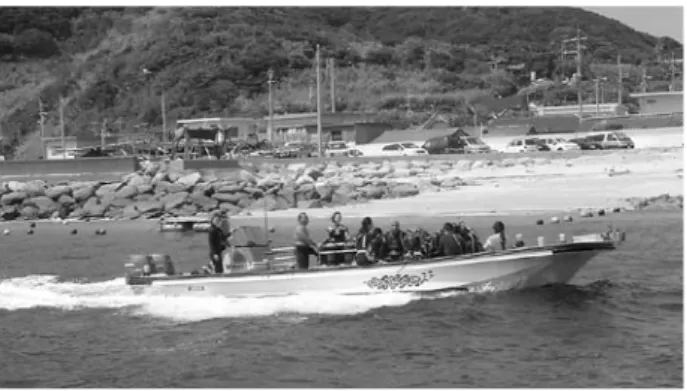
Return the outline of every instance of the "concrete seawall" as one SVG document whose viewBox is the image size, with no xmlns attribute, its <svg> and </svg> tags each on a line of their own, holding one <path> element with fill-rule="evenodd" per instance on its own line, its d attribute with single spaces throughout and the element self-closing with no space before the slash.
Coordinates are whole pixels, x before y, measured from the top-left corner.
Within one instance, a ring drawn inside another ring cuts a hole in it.
<svg viewBox="0 0 687 391">
<path fill-rule="evenodd" d="M 100 177 L 106 177 L 112 174 L 128 173 L 138 170 L 139 166 L 137 159 L 133 157 L 119 157 L 115 158 L 95 158 L 60 160 L 42 160 L 20 161 L 10 161 L 0 162 L 0 179 L 13 179 L 22 180 L 22 178 L 27 178 L 42 179 L 52 177 L 73 177 L 81 175 L 87 176 L 96 180 Z"/>
</svg>

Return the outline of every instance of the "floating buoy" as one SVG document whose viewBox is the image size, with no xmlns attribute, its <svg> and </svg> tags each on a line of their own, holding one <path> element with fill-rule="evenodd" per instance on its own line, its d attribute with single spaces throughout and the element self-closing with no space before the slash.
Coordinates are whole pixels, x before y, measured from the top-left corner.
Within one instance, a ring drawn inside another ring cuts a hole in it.
<svg viewBox="0 0 687 391">
<path fill-rule="evenodd" d="M 536 225 L 543 225 L 544 223 L 545 222 L 541 219 L 540 219 L 536 221 Z"/>
<path fill-rule="evenodd" d="M 76 235 L 78 233 L 77 229 L 74 229 L 70 231 L 71 236 L 72 235 Z"/>
<path fill-rule="evenodd" d="M 34 230 L 30 228 L 27 232 L 28 235 L 32 235 L 34 234 Z"/>
<path fill-rule="evenodd" d="M 555 224 L 560 223 L 560 221 L 558 217 L 554 216 L 555 217 L 551 217 L 551 223 Z"/>
<path fill-rule="evenodd" d="M 101 228 L 97 228 L 99 229 L 96 229 L 95 234 L 99 236 L 105 235 L 106 234 L 106 230 Z"/>
<path fill-rule="evenodd" d="M 613 213 L 619 213 L 621 212 L 621 208 L 620 207 L 616 207 L 612 209 Z"/>
<path fill-rule="evenodd" d="M 568 215 L 567 214 L 564 218 L 564 221 L 567 222 L 572 222 L 573 220 L 572 216 Z"/>
<path fill-rule="evenodd" d="M 35 222 L 31 222 L 30 224 L 30 228 L 32 229 L 36 228 L 36 224 Z"/>
<path fill-rule="evenodd" d="M 606 213 L 604 209 L 599 209 L 597 213 L 598 213 L 598 216 L 605 216 Z"/>
<path fill-rule="evenodd" d="M 10 229 L 5 229 L 4 231 L 3 229 L 3 234 L 4 236 L 8 236 L 11 232 Z"/>
</svg>

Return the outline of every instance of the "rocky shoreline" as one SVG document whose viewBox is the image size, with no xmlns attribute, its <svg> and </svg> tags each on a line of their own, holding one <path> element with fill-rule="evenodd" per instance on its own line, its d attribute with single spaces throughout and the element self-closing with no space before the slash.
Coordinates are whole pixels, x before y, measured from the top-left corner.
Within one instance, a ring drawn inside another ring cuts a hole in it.
<svg viewBox="0 0 687 391">
<path fill-rule="evenodd" d="M 474 183 L 474 179 L 494 175 L 562 175 L 599 174 L 611 176 L 628 171 L 642 170 L 641 161 L 624 161 L 625 157 L 609 155 L 601 163 L 584 156 L 559 162 L 544 158 L 517 157 L 498 160 L 444 159 L 387 160 L 370 162 L 343 161 L 317 162 L 287 162 L 278 164 L 243 161 L 242 168 L 229 171 L 200 170 L 184 170 L 180 161 L 144 163 L 140 171 L 126 175 L 116 182 L 89 181 L 74 181 L 48 185 L 40 180 L 26 182 L 10 181 L 0 183 L 0 221 L 50 219 L 146 219 L 173 216 L 190 216 L 201 215 L 219 208 L 231 215 L 251 215 L 256 212 L 331 207 L 338 207 L 375 200 L 412 197 L 422 193 L 456 190 Z M 668 196 L 650 200 L 633 200 L 634 209 L 682 209 L 682 197 L 676 198 Z M 662 155 L 657 161 L 653 156 L 650 165 L 672 171 L 682 163 L 675 152 Z M 655 203 L 663 206 L 649 207 Z"/>
<path fill-rule="evenodd" d="M 414 196 L 429 188 L 436 190 L 453 189 L 467 184 L 459 177 L 449 173 L 440 179 L 425 172 L 431 163 L 426 161 L 408 162 L 384 162 L 377 163 L 351 164 L 340 165 L 336 163 L 310 165 L 302 163 L 286 165 L 263 165 L 259 167 L 248 165 L 237 171 L 216 173 L 210 170 L 198 171 L 181 170 L 176 162 L 148 163 L 140 171 L 127 175 L 115 183 L 91 182 L 58 183 L 50 186 L 42 181 L 19 182 L 13 181 L 0 183 L 0 221 L 45 219 L 49 218 L 76 219 L 107 218 L 112 219 L 146 219 L 167 216 L 191 216 L 209 212 L 218 208 L 225 211 L 230 215 L 251 214 L 256 211 L 272 211 L 293 208 L 305 209 L 347 205 L 374 199 L 398 198 Z M 446 163 L 444 172 L 453 166 Z"/>
</svg>

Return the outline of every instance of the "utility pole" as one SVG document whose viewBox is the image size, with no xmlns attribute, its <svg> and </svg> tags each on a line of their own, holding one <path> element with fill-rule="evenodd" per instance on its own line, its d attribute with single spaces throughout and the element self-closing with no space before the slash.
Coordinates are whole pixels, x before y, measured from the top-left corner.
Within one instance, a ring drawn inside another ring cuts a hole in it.
<svg viewBox="0 0 687 391">
<path fill-rule="evenodd" d="M 105 148 L 106 135 L 107 127 L 107 119 L 104 119 L 101 126 L 100 133 L 100 142 L 101 150 L 104 150 Z"/>
<path fill-rule="evenodd" d="M 671 52 L 671 80 L 669 88 L 669 91 L 673 91 L 674 89 L 675 69 L 675 57 L 674 52 Z"/>
<path fill-rule="evenodd" d="M 272 145 L 273 141 L 273 83 L 274 71 L 271 67 L 268 70 L 268 110 L 269 114 L 268 121 L 268 139 Z"/>
<path fill-rule="evenodd" d="M 316 69 L 317 67 L 316 76 L 316 81 L 317 119 L 318 145 L 318 157 L 322 158 L 322 132 L 321 109 L 320 84 L 321 83 L 320 66 L 320 46 L 321 45 L 317 44 L 316 49 Z"/>
<path fill-rule="evenodd" d="M 45 134 L 44 117 L 45 115 L 43 103 L 42 99 L 39 96 L 39 122 L 40 126 L 41 148 L 41 156 L 45 156 L 45 142 L 44 144 Z"/>
<path fill-rule="evenodd" d="M 646 69 L 645 65 L 642 65 L 642 92 L 645 93 L 647 92 L 647 78 Z"/>
<path fill-rule="evenodd" d="M 577 34 L 576 38 L 574 38 L 563 40 L 564 45 L 565 44 L 573 42 L 576 43 L 576 49 L 573 51 L 565 51 L 564 54 L 576 54 L 577 60 L 577 73 L 578 81 L 577 79 L 578 96 L 579 112 L 580 120 L 582 120 L 583 114 L 582 89 L 582 61 L 582 51 L 586 48 L 582 45 L 582 41 L 588 40 L 588 37 L 582 37 L 579 27 L 577 29 Z"/>
<path fill-rule="evenodd" d="M 599 100 L 599 86 L 600 82 L 599 78 L 595 78 L 594 80 L 595 86 L 595 95 L 596 113 L 598 117 L 600 111 Z"/>
<path fill-rule="evenodd" d="M 331 111 L 332 113 L 336 113 L 335 99 L 335 63 L 334 58 L 329 58 L 330 80 L 330 87 L 331 107 Z"/>
<path fill-rule="evenodd" d="M 67 155 L 65 137 L 64 115 L 64 98 L 60 96 L 60 103 L 59 107 L 60 119 L 61 140 L 61 144 L 63 152 L 63 157 L 66 161 Z"/>
<path fill-rule="evenodd" d="M 619 53 L 617 57 L 618 79 L 618 92 L 617 90 L 618 98 L 617 96 L 618 101 L 618 105 L 622 105 L 622 100 L 623 82 L 622 84 L 623 74 L 621 64 L 621 56 Z"/>
<path fill-rule="evenodd" d="M 166 110 L 165 97 L 165 93 L 163 89 L 161 92 L 161 103 L 162 125 L 162 141 L 165 143 L 169 142 L 168 141 L 168 136 L 166 118 Z"/>
</svg>

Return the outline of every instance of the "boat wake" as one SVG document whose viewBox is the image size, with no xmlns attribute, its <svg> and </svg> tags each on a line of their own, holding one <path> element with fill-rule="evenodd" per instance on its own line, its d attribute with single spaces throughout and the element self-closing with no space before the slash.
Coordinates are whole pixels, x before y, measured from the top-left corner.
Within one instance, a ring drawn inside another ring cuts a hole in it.
<svg viewBox="0 0 687 391">
<path fill-rule="evenodd" d="M 0 311 L 14 311 L 38 308 L 50 308 L 66 311 L 75 311 L 87 309 L 119 309 L 124 312 L 138 316 L 150 316 L 182 322 L 193 322 L 221 318 L 257 317 L 287 314 L 314 315 L 354 315 L 383 307 L 398 307 L 420 299 L 439 299 L 462 294 L 466 292 L 448 292 L 435 295 L 420 295 L 408 293 L 394 293 L 370 295 L 340 295 L 334 294 L 298 295 L 278 297 L 250 298 L 202 297 L 170 297 L 150 295 L 134 295 L 122 277 L 102 282 L 61 282 L 58 276 L 44 275 L 33 275 L 24 277 L 0 280 Z"/>
</svg>

